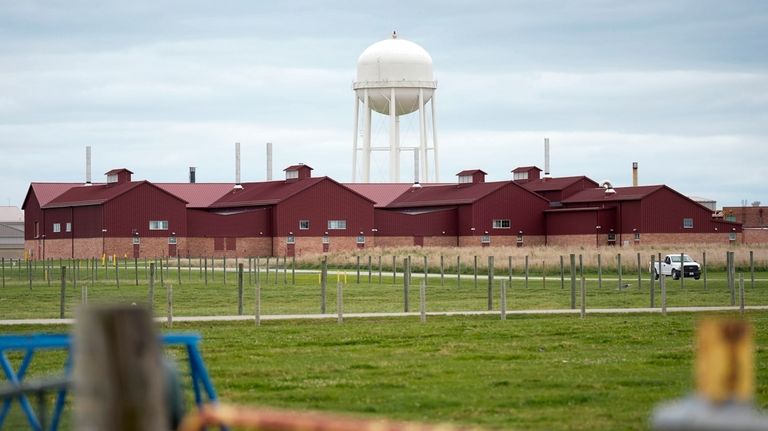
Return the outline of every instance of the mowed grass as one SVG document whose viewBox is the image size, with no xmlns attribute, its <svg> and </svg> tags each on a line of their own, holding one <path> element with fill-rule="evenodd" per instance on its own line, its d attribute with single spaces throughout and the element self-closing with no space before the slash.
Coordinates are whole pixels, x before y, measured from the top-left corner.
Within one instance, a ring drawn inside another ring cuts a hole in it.
<svg viewBox="0 0 768 431">
<path fill-rule="evenodd" d="M 207 285 L 202 271 L 181 269 L 181 279 L 173 266 L 160 281 L 159 270 L 155 281 L 154 308 L 157 315 L 166 316 L 168 288 L 172 286 L 174 316 L 211 315 L 236 315 L 238 310 L 237 274 L 229 270 L 225 285 L 223 271 L 209 272 Z M 383 272 L 380 280 L 376 269 L 371 273 L 370 282 L 367 270 L 362 270 L 359 282 L 355 271 L 346 271 L 346 275 L 329 274 L 326 296 L 326 313 L 336 313 L 336 283 L 343 282 L 344 312 L 395 312 L 404 310 L 403 274 L 393 277 L 391 272 Z M 4 288 L 0 288 L 0 319 L 43 318 L 59 318 L 60 300 L 60 274 L 55 270 L 51 275 L 50 286 L 39 267 L 30 289 L 26 273 L 7 269 Z M 84 269 L 76 284 L 69 277 L 65 294 L 65 317 L 72 317 L 77 306 L 82 302 L 85 289 L 90 303 L 117 302 L 143 304 L 149 303 L 149 281 L 142 266 L 136 271 L 130 266 L 120 269 L 120 287 L 115 281 L 113 268 L 105 276 L 103 268 L 93 282 Z M 527 283 L 522 272 L 515 272 L 510 285 L 507 272 L 496 272 L 492 292 L 494 311 L 500 308 L 500 285 L 503 280 L 508 286 L 508 310 L 557 309 L 569 308 L 571 304 L 570 275 L 566 267 L 565 281 L 561 284 L 559 272 L 544 274 L 530 273 Z M 296 272 L 294 276 L 289 268 L 276 274 L 273 269 L 268 276 L 261 271 L 261 314 L 315 314 L 321 311 L 321 291 L 318 273 Z M 479 273 L 476 283 L 473 274 L 462 274 L 460 282 L 456 274 L 446 274 L 443 279 L 434 273 L 427 279 L 427 311 L 474 311 L 487 309 L 488 283 L 484 273 Z M 604 271 L 601 284 L 596 273 L 586 273 L 587 308 L 650 307 L 650 280 L 645 272 L 638 286 L 637 273 L 624 273 L 620 284 L 616 273 Z M 709 271 L 706 289 L 703 280 L 685 279 L 682 288 L 680 281 L 667 280 L 667 306 L 731 306 L 731 293 L 727 286 L 725 273 Z M 768 273 L 758 271 L 753 289 L 749 274 L 745 274 L 745 304 L 750 305 L 768 305 Z M 244 314 L 253 314 L 255 307 L 256 273 L 244 276 Z M 411 311 L 418 310 L 419 284 L 425 279 L 423 275 L 414 271 L 408 297 Z M 660 283 L 654 282 L 654 306 L 661 306 Z M 735 305 L 739 302 L 737 287 L 734 292 Z M 576 299 L 578 308 L 581 295 L 577 292 Z"/>
<path fill-rule="evenodd" d="M 693 387 L 694 327 L 699 315 L 685 313 L 667 315 L 594 315 L 582 320 L 575 316 L 515 316 L 504 322 L 487 316 L 430 318 L 425 324 L 413 318 L 347 319 L 341 326 L 332 321 L 297 321 L 267 322 L 258 328 L 251 322 L 175 325 L 172 331 L 194 331 L 203 334 L 202 353 L 221 399 L 227 403 L 295 409 L 311 409 L 404 420 L 449 423 L 508 429 L 545 430 L 647 429 L 649 414 L 658 403 L 687 395 Z M 756 329 L 757 404 L 768 408 L 768 356 L 766 352 L 768 315 L 754 312 L 746 314 Z M 45 352 L 35 359 L 29 373 L 37 376 L 60 370 L 64 357 L 58 352 Z M 41 327 L 6 327 L 5 331 L 23 332 L 41 331 Z M 18 403 L 14 403 L 11 424 L 22 424 Z M 67 329 L 61 326 L 42 329 L 59 332 Z M 172 351 L 174 357 L 185 358 L 181 351 Z M 719 317 L 737 317 L 721 313 Z"/>
</svg>

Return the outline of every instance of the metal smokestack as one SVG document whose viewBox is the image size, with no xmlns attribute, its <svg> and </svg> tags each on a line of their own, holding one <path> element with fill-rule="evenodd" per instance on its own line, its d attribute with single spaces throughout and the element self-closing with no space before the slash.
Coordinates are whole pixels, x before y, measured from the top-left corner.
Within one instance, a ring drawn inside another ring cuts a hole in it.
<svg viewBox="0 0 768 431">
<path fill-rule="evenodd" d="M 236 141 L 235 146 L 235 182 L 234 189 L 242 189 L 241 180 L 241 164 L 240 143 Z"/>
<path fill-rule="evenodd" d="M 638 162 L 633 162 L 632 167 L 632 180 L 633 186 L 637 187 L 639 185 L 638 178 Z"/>
<path fill-rule="evenodd" d="M 549 138 L 545 138 L 544 142 L 545 154 L 545 162 L 544 177 L 549 179 L 550 175 L 550 147 Z"/>
<path fill-rule="evenodd" d="M 88 186 L 92 185 L 91 164 L 91 146 L 86 146 L 86 180 L 85 185 Z"/>
<path fill-rule="evenodd" d="M 273 163 L 272 158 L 272 143 L 267 141 L 266 146 L 266 180 L 271 181 L 273 177 L 273 171 L 272 167 Z"/>
<path fill-rule="evenodd" d="M 194 184 L 196 181 L 196 167 L 189 167 L 189 183 L 190 183 Z"/>
<path fill-rule="evenodd" d="M 413 153 L 414 153 L 414 184 L 420 184 L 419 175 L 419 150 L 415 149 Z"/>
</svg>

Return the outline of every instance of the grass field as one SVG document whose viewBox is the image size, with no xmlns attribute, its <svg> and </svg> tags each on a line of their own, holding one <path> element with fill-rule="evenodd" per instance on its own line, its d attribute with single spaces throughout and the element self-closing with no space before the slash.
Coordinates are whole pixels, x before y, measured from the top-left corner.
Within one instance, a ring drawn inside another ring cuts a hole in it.
<svg viewBox="0 0 768 431">
<path fill-rule="evenodd" d="M 235 315 L 238 309 L 238 291 L 235 272 L 228 271 L 226 285 L 220 267 L 215 273 L 209 272 L 206 286 L 204 273 L 197 269 L 188 270 L 181 267 L 181 278 L 173 266 L 164 276 L 162 284 L 158 273 L 155 283 L 154 307 L 157 315 L 165 315 L 167 286 L 172 285 L 174 302 L 173 307 L 175 316 L 206 315 Z M 377 268 L 372 271 L 370 281 L 366 267 L 361 272 L 359 285 L 356 271 L 347 271 L 345 275 L 329 274 L 326 302 L 328 313 L 336 313 L 336 280 L 344 282 L 344 312 L 395 312 L 404 310 L 403 278 L 401 273 L 393 278 L 391 272 L 383 272 L 380 284 Z M 26 272 L 17 268 L 6 270 L 5 287 L 0 289 L 0 319 L 41 318 L 59 318 L 60 296 L 60 275 L 57 269 L 50 273 L 50 287 L 41 268 L 33 273 L 33 283 L 30 289 Z M 119 288 L 114 277 L 114 267 L 105 273 L 103 267 L 92 281 L 85 268 L 79 271 L 79 280 L 74 284 L 69 269 L 65 300 L 65 316 L 70 318 L 82 300 L 86 287 L 90 303 L 108 302 L 149 303 L 149 282 L 142 264 L 135 269 L 130 261 L 127 268 L 121 265 Z M 262 314 L 320 313 L 320 287 L 318 274 L 299 271 L 294 276 L 289 268 L 284 272 L 260 273 Z M 460 284 L 456 275 L 447 274 L 444 279 L 433 273 L 427 280 L 427 311 L 474 311 L 487 309 L 488 281 L 480 270 L 476 284 L 473 274 L 462 274 Z M 564 284 L 561 288 L 560 271 L 547 273 L 545 282 L 541 272 L 531 271 L 527 284 L 521 271 L 515 272 L 508 293 L 508 309 L 556 309 L 569 308 L 571 299 L 569 271 L 566 267 Z M 650 279 L 645 272 L 638 288 L 637 273 L 624 272 L 620 290 L 617 273 L 605 270 L 601 287 L 596 273 L 586 273 L 587 308 L 650 307 Z M 682 288 L 680 282 L 667 279 L 667 306 L 731 306 L 731 293 L 727 287 L 725 272 L 709 271 L 706 289 L 703 280 L 686 279 Z M 745 274 L 745 304 L 750 305 L 768 305 L 768 273 L 756 272 L 755 288 L 751 284 L 749 273 Z M 244 276 L 244 312 L 251 315 L 254 309 L 256 273 Z M 418 285 L 425 277 L 414 271 L 409 292 L 410 311 L 418 310 L 419 290 Z M 509 280 L 508 273 L 497 270 L 493 287 L 493 308 L 499 310 L 500 282 Z M 659 283 L 654 282 L 655 306 L 661 306 L 661 293 Z M 738 288 L 734 297 L 738 305 Z"/>
<path fill-rule="evenodd" d="M 488 317 L 433 317 L 423 324 L 412 318 L 388 319 L 348 319 L 343 325 L 322 321 L 269 322 L 257 328 L 251 323 L 184 324 L 175 326 L 173 331 L 193 331 L 203 333 L 203 355 L 221 398 L 227 403 L 347 412 L 358 415 L 430 422 L 447 422 L 496 428 L 546 430 L 646 429 L 648 416 L 656 403 L 686 395 L 692 387 L 694 328 L 698 316 L 686 313 L 663 317 L 659 315 L 597 316 L 582 320 L 575 316 L 553 317 L 516 316 L 504 322 Z M 757 399 L 759 406 L 768 407 L 768 354 L 764 346 L 768 341 L 768 315 L 756 312 L 747 314 L 757 330 Z M 40 375 L 60 369 L 64 356 L 50 351 L 35 359 L 29 373 Z M 5 331 L 63 331 L 65 327 L 5 327 Z M 19 424 L 22 419 L 15 403 L 10 425 Z"/>
</svg>

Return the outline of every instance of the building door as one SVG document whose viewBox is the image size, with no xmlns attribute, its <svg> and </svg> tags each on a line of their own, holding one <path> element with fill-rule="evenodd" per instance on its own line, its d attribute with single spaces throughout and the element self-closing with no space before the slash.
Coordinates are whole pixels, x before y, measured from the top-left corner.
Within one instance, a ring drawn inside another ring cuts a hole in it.
<svg viewBox="0 0 768 431">
<path fill-rule="evenodd" d="M 422 236 L 414 236 L 414 245 L 416 246 L 423 247 L 424 243 L 424 237 Z"/>
<path fill-rule="evenodd" d="M 134 243 L 133 246 L 133 257 L 135 258 L 139 258 L 140 256 L 140 244 L 136 243 Z"/>
<path fill-rule="evenodd" d="M 286 252 L 288 257 L 294 257 L 295 255 L 295 243 L 290 243 L 288 244 L 287 245 Z"/>
<path fill-rule="evenodd" d="M 168 256 L 171 257 L 176 257 L 177 251 L 177 244 L 175 243 L 169 243 L 168 246 Z"/>
</svg>

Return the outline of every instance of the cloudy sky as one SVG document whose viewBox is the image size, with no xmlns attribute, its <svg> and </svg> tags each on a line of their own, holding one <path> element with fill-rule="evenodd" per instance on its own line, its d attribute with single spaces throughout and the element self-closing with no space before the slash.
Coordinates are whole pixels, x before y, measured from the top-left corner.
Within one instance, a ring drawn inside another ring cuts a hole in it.
<svg viewBox="0 0 768 431">
<path fill-rule="evenodd" d="M 358 55 L 372 43 L 387 38 L 392 31 L 425 47 L 433 58 L 438 86 L 437 116 L 442 181 L 454 181 L 453 174 L 465 168 L 483 168 L 492 180 L 508 179 L 516 165 L 543 165 L 543 138 L 552 141 L 552 169 L 554 176 L 585 175 L 619 185 L 631 184 L 631 162 L 639 161 L 641 184 L 667 184 L 684 193 L 715 198 L 719 204 L 738 205 L 743 200 L 768 202 L 768 3 L 761 1 L 533 1 L 464 2 L 440 1 L 366 2 L 143 1 L 0 1 L 0 205 L 20 205 L 30 181 L 83 181 L 85 145 L 93 146 L 94 179 L 113 167 L 129 167 L 137 178 L 160 182 L 186 182 L 188 165 L 198 167 L 198 182 L 234 181 L 234 142 L 242 142 L 244 180 L 262 180 L 265 175 L 264 142 L 275 142 L 275 171 L 298 161 L 312 165 L 316 174 L 350 181 L 355 67 Z M 386 181 L 386 159 L 376 159 L 373 178 Z M 415 128 L 415 119 L 403 119 L 404 133 Z M 381 124 L 373 139 L 387 139 Z M 412 170 L 406 159 L 402 172 Z"/>
</svg>

